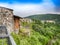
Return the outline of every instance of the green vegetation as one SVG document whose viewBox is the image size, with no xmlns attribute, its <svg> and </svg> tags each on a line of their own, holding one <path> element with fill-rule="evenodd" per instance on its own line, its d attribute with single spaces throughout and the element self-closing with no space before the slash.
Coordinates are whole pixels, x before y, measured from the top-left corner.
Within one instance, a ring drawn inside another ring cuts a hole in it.
<svg viewBox="0 0 60 45">
<path fill-rule="evenodd" d="M 24 18 L 27 18 L 39 20 L 53 20 L 57 22 L 60 22 L 60 14 L 38 14 L 34 15 L 26 17 Z"/>
<path fill-rule="evenodd" d="M 4 39 L 0 39 L 0 45 L 9 45 L 7 44 L 8 42 L 6 38 Z"/>
<path fill-rule="evenodd" d="M 12 33 L 13 38 L 14 38 L 17 45 L 60 45 L 60 24 L 54 23 L 46 23 L 48 22 L 41 23 L 40 20 L 35 20 L 35 18 L 33 22 L 29 24 L 30 26 L 29 25 L 30 29 L 31 32 L 29 33 L 31 33 L 30 36 L 28 36 L 23 33 L 25 30 L 25 28 L 21 29 L 19 33 L 19 34 Z M 24 27 L 26 25 L 27 26 L 25 23 Z"/>
</svg>

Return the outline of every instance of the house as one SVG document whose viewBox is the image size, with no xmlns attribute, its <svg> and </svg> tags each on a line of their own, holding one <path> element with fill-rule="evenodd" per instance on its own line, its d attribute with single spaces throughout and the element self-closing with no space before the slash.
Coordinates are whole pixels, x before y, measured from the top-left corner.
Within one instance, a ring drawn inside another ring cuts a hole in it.
<svg viewBox="0 0 60 45">
<path fill-rule="evenodd" d="M 21 17 L 17 16 L 13 14 L 13 9 L 6 8 L 4 7 L 0 7 L 0 27 L 1 25 L 6 26 L 8 32 L 11 33 L 13 31 L 14 31 L 18 32 L 20 27 L 20 22 L 19 24 L 20 20 Z"/>
</svg>

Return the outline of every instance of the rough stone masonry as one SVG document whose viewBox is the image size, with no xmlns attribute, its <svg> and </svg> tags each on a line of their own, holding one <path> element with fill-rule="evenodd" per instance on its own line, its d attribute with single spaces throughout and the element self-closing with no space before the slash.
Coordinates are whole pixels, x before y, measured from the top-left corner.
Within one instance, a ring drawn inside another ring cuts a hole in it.
<svg viewBox="0 0 60 45">
<path fill-rule="evenodd" d="M 8 8 L 2 7 L 0 7 L 0 26 L 3 26 L 1 25 L 6 26 L 7 29 L 9 33 L 14 30 L 14 25 L 13 14 L 13 10 Z"/>
</svg>

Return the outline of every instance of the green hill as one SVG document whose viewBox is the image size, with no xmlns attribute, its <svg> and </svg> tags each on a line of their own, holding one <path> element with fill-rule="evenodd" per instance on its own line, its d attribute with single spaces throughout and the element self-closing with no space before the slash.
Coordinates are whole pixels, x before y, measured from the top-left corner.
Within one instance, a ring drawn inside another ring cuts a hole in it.
<svg viewBox="0 0 60 45">
<path fill-rule="evenodd" d="M 36 14 L 38 15 L 34 15 L 26 17 L 24 18 L 27 18 L 39 20 L 52 20 L 59 21 L 60 19 L 60 14 Z"/>
</svg>

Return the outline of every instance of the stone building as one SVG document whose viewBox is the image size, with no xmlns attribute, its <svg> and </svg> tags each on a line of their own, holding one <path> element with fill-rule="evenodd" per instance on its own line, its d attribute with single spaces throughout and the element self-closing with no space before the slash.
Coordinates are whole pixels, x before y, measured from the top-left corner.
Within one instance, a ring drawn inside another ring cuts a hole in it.
<svg viewBox="0 0 60 45">
<path fill-rule="evenodd" d="M 20 26 L 19 22 L 20 20 L 19 21 L 20 17 L 14 15 L 13 13 L 13 9 L 6 8 L 4 7 L 0 7 L 0 27 L 1 25 L 6 26 L 7 29 L 9 33 L 13 31 L 19 30 Z"/>
</svg>

